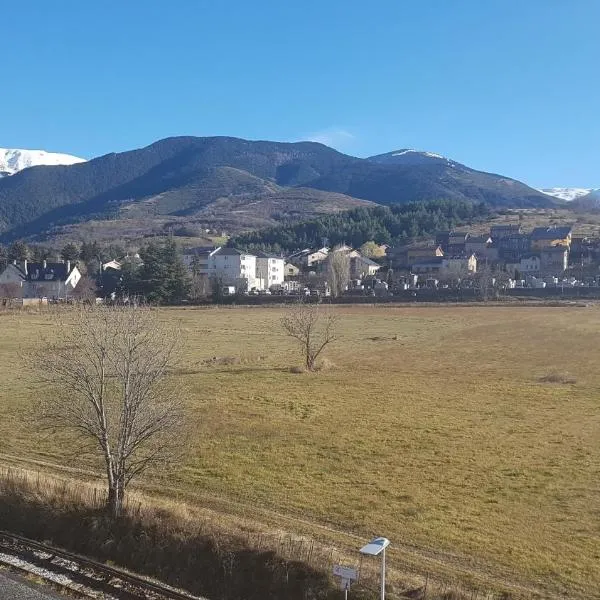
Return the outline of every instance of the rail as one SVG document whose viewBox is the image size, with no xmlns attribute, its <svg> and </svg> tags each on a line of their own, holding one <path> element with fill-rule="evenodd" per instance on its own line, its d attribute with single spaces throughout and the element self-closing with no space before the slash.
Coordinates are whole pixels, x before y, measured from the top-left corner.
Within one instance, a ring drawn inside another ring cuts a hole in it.
<svg viewBox="0 0 600 600">
<path fill-rule="evenodd" d="M 50 572 L 57 573 L 83 585 L 88 589 L 107 593 L 116 598 L 127 600 L 207 600 L 169 586 L 145 579 L 122 570 L 73 553 L 69 552 L 8 532 L 0 531 L 0 552 L 14 556 L 23 560 L 37 565 Z"/>
</svg>

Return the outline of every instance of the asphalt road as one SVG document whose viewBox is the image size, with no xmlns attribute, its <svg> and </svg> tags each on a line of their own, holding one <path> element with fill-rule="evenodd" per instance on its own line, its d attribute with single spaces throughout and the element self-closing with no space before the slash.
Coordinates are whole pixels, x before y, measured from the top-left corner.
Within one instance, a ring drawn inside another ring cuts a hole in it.
<svg viewBox="0 0 600 600">
<path fill-rule="evenodd" d="M 59 596 L 48 589 L 27 581 L 21 577 L 15 574 L 7 572 L 0 572 L 0 599 L 5 600 L 58 600 Z"/>
</svg>

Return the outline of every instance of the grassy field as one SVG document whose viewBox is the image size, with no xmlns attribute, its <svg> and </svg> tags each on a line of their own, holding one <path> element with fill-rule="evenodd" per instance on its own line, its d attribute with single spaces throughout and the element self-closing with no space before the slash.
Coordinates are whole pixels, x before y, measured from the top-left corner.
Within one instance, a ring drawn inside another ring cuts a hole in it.
<svg viewBox="0 0 600 600">
<path fill-rule="evenodd" d="M 599 307 L 337 307 L 339 340 L 327 353 L 329 367 L 318 374 L 292 374 L 288 368 L 301 362 L 290 339 L 285 337 L 279 325 L 282 308 L 164 309 L 160 316 L 181 326 L 185 360 L 178 374 L 189 400 L 193 436 L 188 459 L 179 469 L 147 484 L 146 489 L 193 504 L 218 503 L 225 510 L 279 516 L 281 526 L 332 539 L 341 546 L 356 547 L 359 538 L 386 534 L 394 543 L 391 559 L 399 568 L 455 574 L 459 579 L 510 585 L 527 597 L 600 598 L 600 434 Z M 53 323 L 47 314 L 0 313 L 0 452 L 5 462 L 79 466 L 62 440 L 38 435 L 27 410 L 36 394 L 49 393 L 24 367 L 23 354 L 42 346 L 44 337 L 52 337 Z"/>
</svg>

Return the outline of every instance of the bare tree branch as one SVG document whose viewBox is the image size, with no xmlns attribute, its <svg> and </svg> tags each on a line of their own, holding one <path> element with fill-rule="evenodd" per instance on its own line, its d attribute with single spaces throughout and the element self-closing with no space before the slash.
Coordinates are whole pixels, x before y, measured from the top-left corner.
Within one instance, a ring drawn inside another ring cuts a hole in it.
<svg viewBox="0 0 600 600">
<path fill-rule="evenodd" d="M 32 363 L 54 389 L 40 401 L 39 416 L 46 425 L 69 430 L 91 452 L 102 457 L 105 467 L 108 490 L 108 508 L 113 516 L 118 516 L 122 510 L 125 491 L 130 481 L 155 465 L 165 463 L 174 455 L 184 420 L 184 411 L 181 390 L 174 388 L 167 374 L 176 361 L 178 333 L 164 326 L 150 309 L 127 307 L 92 307 L 62 313 L 56 324 L 59 341 L 46 345 Z"/>
<path fill-rule="evenodd" d="M 282 319 L 282 326 L 288 335 L 298 342 L 306 367 L 310 371 L 314 371 L 316 367 L 316 360 L 327 345 L 336 340 L 335 331 L 336 319 L 334 315 L 330 313 L 326 317 L 322 318 L 320 305 L 300 303 L 291 308 Z"/>
<path fill-rule="evenodd" d="M 337 297 L 341 295 L 347 288 L 350 278 L 350 259 L 346 249 L 334 247 L 327 257 L 327 278 L 331 291 L 332 296 Z"/>
</svg>

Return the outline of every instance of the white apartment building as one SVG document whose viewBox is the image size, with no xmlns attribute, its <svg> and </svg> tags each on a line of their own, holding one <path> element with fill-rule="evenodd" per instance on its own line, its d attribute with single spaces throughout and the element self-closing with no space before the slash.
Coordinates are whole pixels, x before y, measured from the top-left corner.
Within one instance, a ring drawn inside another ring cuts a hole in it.
<svg viewBox="0 0 600 600">
<path fill-rule="evenodd" d="M 185 251 L 182 257 L 183 263 L 190 272 L 197 270 L 197 274 L 202 275 L 209 275 L 211 265 L 210 264 L 210 259 L 215 253 L 221 249 L 220 247 L 199 247 L 191 249 Z"/>
<path fill-rule="evenodd" d="M 259 283 L 258 288 L 267 290 L 274 286 L 281 286 L 285 278 L 285 262 L 283 258 L 259 252 L 256 256 L 256 277 Z"/>
<path fill-rule="evenodd" d="M 230 285 L 235 286 L 237 290 L 250 290 L 254 288 L 261 289 L 257 283 L 256 272 L 257 274 L 256 256 L 233 248 L 224 248 L 222 247 L 211 253 L 208 259 L 208 273 L 209 277 L 218 279 L 225 285 Z"/>
<path fill-rule="evenodd" d="M 285 263 L 283 258 L 263 253 L 255 255 L 232 248 L 222 247 L 200 247 L 186 251 L 183 256 L 183 262 L 190 272 L 194 270 L 199 275 L 220 280 L 223 285 L 235 286 L 238 291 L 255 290 L 265 290 L 282 284 L 285 278 Z"/>
</svg>

